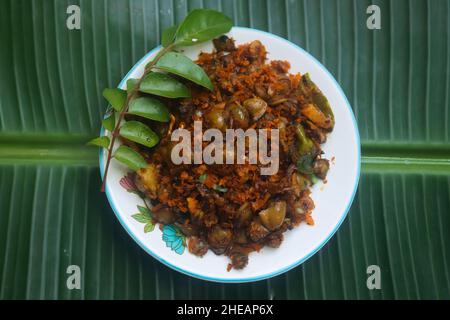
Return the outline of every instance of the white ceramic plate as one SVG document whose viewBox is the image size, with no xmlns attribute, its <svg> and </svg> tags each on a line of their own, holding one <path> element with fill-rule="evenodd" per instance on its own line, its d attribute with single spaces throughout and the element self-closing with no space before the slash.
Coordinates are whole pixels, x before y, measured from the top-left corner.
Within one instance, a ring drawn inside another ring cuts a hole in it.
<svg viewBox="0 0 450 320">
<path fill-rule="evenodd" d="M 357 188 L 360 170 L 360 144 L 357 126 L 352 110 L 341 88 L 333 77 L 315 58 L 293 43 L 274 35 L 258 30 L 238 27 L 234 27 L 229 34 L 239 44 L 260 40 L 267 48 L 269 60 L 288 60 L 291 65 L 291 73 L 301 72 L 303 74 L 307 72 L 329 100 L 335 115 L 335 126 L 323 148 L 327 159 L 335 158 L 327 176 L 327 184 L 317 183 L 311 192 L 316 206 L 313 212 L 314 226 L 304 224 L 284 234 L 285 238 L 280 248 L 276 249 L 264 247 L 261 251 L 250 254 L 248 266 L 242 270 L 226 270 L 229 259 L 225 256 L 218 256 L 210 251 L 202 258 L 192 255 L 184 248 L 182 239 L 172 227 L 166 227 L 162 232 L 157 226 L 152 232 L 144 233 L 144 224 L 135 220 L 132 215 L 138 213 L 137 205 L 142 205 L 142 200 L 136 195 L 126 190 L 127 180 L 122 178 L 127 174 L 128 169 L 116 161 L 112 161 L 106 185 L 106 193 L 112 208 L 120 222 L 132 238 L 147 252 L 159 261 L 176 270 L 191 276 L 211 281 L 226 282 L 246 282 L 266 279 L 287 271 L 302 263 L 314 254 L 332 237 L 343 221 L 350 207 Z M 125 90 L 127 79 L 141 77 L 145 66 L 160 49 L 159 46 L 147 54 L 133 67 L 118 86 Z M 195 60 L 201 51 L 211 52 L 212 42 L 186 48 L 184 54 Z M 106 159 L 105 151 L 100 151 L 100 170 L 103 178 Z"/>
</svg>

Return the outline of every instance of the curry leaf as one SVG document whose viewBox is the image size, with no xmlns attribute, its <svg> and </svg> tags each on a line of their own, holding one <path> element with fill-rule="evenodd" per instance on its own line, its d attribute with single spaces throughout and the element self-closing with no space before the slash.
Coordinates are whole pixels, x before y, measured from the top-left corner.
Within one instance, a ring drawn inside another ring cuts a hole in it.
<svg viewBox="0 0 450 320">
<path fill-rule="evenodd" d="M 108 148 L 109 144 L 110 144 L 110 140 L 108 137 L 104 136 L 100 137 L 98 137 L 93 139 L 88 142 L 88 145 L 99 146 L 99 147 Z"/>
<path fill-rule="evenodd" d="M 163 31 L 161 39 L 161 43 L 163 47 L 166 47 L 172 43 L 173 43 L 177 29 L 178 29 L 178 25 L 175 25 L 168 28 Z"/>
<path fill-rule="evenodd" d="M 147 93 L 165 97 L 169 98 L 173 98 L 190 97 L 190 93 L 188 89 L 185 85 L 166 74 L 154 72 L 150 72 L 142 81 L 140 87 L 140 91 Z"/>
<path fill-rule="evenodd" d="M 149 147 L 153 147 L 159 142 L 159 138 L 157 134 L 146 125 L 138 121 L 129 121 L 124 123 L 120 129 L 120 135 L 125 138 L 132 141 L 143 145 Z"/>
<path fill-rule="evenodd" d="M 210 40 L 230 30 L 232 26 L 232 20 L 228 17 L 221 13 L 213 10 L 205 9 L 195 9 L 189 13 L 180 25 L 175 36 L 175 44 L 181 46 L 188 46 Z"/>
<path fill-rule="evenodd" d="M 115 126 L 115 114 L 113 113 L 112 112 L 109 116 L 102 120 L 102 123 L 103 127 L 109 131 L 113 131 Z"/>
<path fill-rule="evenodd" d="M 116 88 L 105 88 L 103 91 L 103 95 L 104 97 L 116 111 L 121 111 L 125 105 L 127 97 L 127 91 Z"/>
<path fill-rule="evenodd" d="M 214 89 L 213 85 L 204 70 L 190 59 L 184 55 L 180 53 L 174 52 L 168 52 L 160 58 L 160 59 L 156 64 L 156 68 L 172 73 L 187 79 L 210 90 Z"/>
<path fill-rule="evenodd" d="M 121 145 L 116 151 L 113 157 L 133 170 L 137 171 L 138 170 L 147 166 L 147 162 L 145 160 L 142 155 L 130 148 L 124 145 Z"/>
<path fill-rule="evenodd" d="M 168 122 L 170 118 L 169 114 L 169 110 L 167 108 L 163 103 L 156 99 L 151 97 L 141 97 L 132 100 L 129 106 L 128 113 L 140 116 L 148 119 L 157 121 L 162 122 Z"/>
<path fill-rule="evenodd" d="M 129 78 L 131 79 L 128 79 L 126 83 L 127 83 L 127 92 L 129 93 L 136 88 L 137 85 L 139 81 L 139 79 Z"/>
</svg>

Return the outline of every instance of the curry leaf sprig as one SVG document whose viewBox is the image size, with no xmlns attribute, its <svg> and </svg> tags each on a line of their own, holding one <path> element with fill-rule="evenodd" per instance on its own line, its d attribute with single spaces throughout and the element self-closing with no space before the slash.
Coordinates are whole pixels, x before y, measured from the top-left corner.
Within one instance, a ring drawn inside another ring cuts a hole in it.
<svg viewBox="0 0 450 320">
<path fill-rule="evenodd" d="M 162 35 L 162 48 L 146 66 L 143 76 L 139 79 L 128 79 L 127 84 L 127 90 L 115 88 L 107 88 L 103 90 L 103 95 L 110 105 L 106 116 L 102 122 L 102 126 L 111 133 L 110 137 L 105 135 L 91 140 L 89 144 L 98 146 L 106 149 L 108 153 L 101 191 L 104 190 L 111 159 L 114 158 L 135 171 L 146 167 L 147 163 L 143 156 L 128 146 L 121 145 L 116 149 L 114 148 L 116 140 L 119 136 L 147 147 L 154 147 L 159 141 L 159 136 L 146 124 L 138 120 L 124 121 L 127 114 L 159 122 L 169 122 L 171 117 L 169 109 L 156 97 L 161 97 L 174 99 L 190 97 L 190 91 L 183 83 L 174 78 L 170 74 L 181 77 L 210 90 L 214 89 L 212 83 L 203 69 L 176 49 L 211 40 L 220 35 L 229 31 L 233 25 L 231 19 L 219 12 L 207 9 L 197 9 L 190 12 L 181 23 L 165 30 Z"/>
</svg>

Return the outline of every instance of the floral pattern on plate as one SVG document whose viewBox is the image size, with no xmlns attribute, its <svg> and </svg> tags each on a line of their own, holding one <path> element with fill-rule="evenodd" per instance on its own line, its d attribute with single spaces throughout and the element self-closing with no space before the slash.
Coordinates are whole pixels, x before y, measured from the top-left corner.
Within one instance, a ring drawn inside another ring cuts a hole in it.
<svg viewBox="0 0 450 320">
<path fill-rule="evenodd" d="M 150 209 L 147 205 L 144 194 L 138 190 L 134 181 L 133 173 L 130 172 L 126 175 L 120 179 L 119 183 L 127 192 L 134 193 L 141 197 L 145 205 L 146 206 L 137 206 L 138 213 L 131 215 L 137 221 L 144 224 L 144 232 L 147 233 L 153 231 L 155 227 L 155 224 L 152 218 L 152 214 Z M 179 229 L 179 228 L 173 225 L 164 225 L 162 229 L 162 240 L 167 244 L 165 245 L 175 252 L 180 255 L 184 253 L 186 245 L 186 241 L 185 237 Z"/>
</svg>

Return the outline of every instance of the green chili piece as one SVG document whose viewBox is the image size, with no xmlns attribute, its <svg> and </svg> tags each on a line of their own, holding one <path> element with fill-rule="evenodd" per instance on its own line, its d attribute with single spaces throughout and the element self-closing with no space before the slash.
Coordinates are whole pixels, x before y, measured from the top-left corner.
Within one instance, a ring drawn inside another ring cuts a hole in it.
<svg viewBox="0 0 450 320">
<path fill-rule="evenodd" d="M 296 134 L 298 142 L 298 145 L 297 150 L 300 156 L 308 153 L 312 153 L 312 152 L 314 148 L 314 144 L 312 140 L 308 137 L 307 136 L 305 131 L 302 125 L 298 124 L 295 129 Z"/>
<path fill-rule="evenodd" d="M 312 102 L 327 116 L 328 116 L 332 119 L 333 127 L 334 125 L 334 115 L 328 100 L 322 92 L 317 86 L 311 79 L 308 73 L 305 73 L 302 77 L 301 85 L 299 89 L 301 93 L 307 95 L 311 95 Z"/>
<path fill-rule="evenodd" d="M 297 155 L 298 157 L 296 161 L 298 171 L 305 174 L 309 174 L 313 173 L 313 164 L 316 157 L 316 149 L 314 144 L 312 140 L 307 136 L 305 131 L 302 125 L 298 124 L 295 131 L 297 138 Z"/>
</svg>

